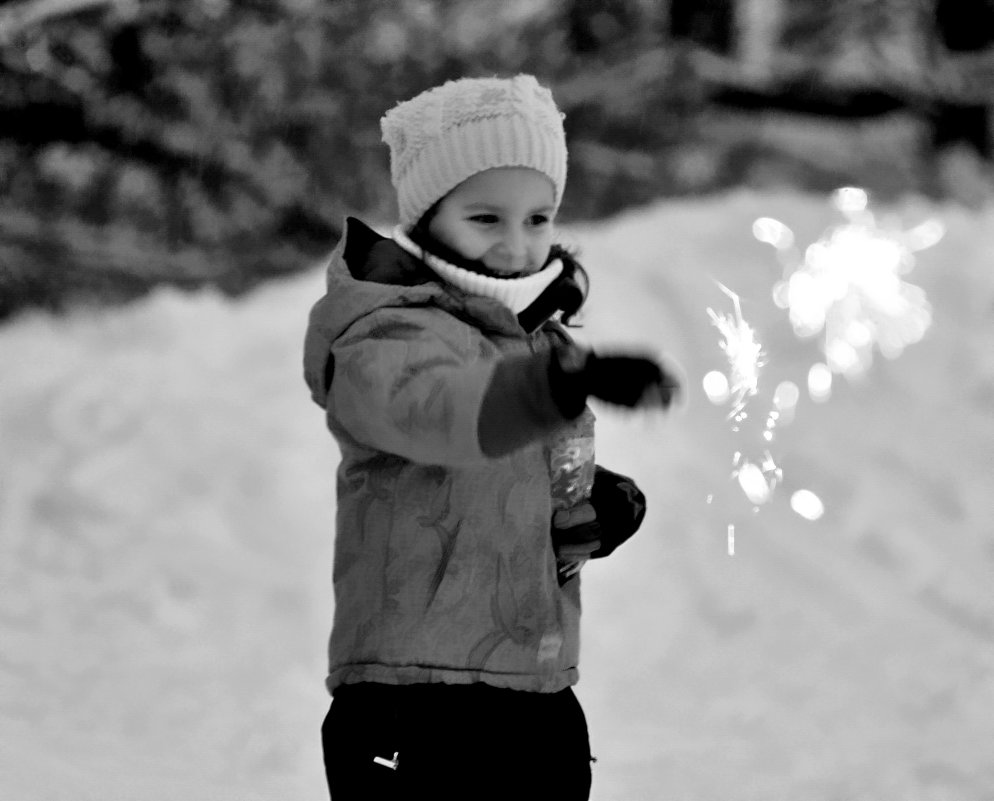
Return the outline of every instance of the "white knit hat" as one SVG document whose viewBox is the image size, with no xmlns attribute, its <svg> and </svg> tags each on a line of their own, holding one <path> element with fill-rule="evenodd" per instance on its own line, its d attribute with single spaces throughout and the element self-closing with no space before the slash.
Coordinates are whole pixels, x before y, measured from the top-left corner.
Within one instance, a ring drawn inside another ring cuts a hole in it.
<svg viewBox="0 0 994 801">
<path fill-rule="evenodd" d="M 426 211 L 464 180 L 486 169 L 517 166 L 533 168 L 547 175 L 555 186 L 555 206 L 560 204 L 565 186 L 567 155 L 562 118 L 548 89 L 541 86 L 532 75 L 519 75 L 512 78 L 460 79 L 426 91 L 388 111 L 381 120 L 383 140 L 390 147 L 392 183 L 397 191 L 401 227 L 409 231 Z"/>
</svg>

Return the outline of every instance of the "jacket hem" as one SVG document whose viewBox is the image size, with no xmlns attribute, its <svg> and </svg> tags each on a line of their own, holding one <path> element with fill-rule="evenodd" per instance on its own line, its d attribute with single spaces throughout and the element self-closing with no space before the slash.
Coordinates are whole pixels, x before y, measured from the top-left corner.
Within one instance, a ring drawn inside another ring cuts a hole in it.
<svg viewBox="0 0 994 801">
<path fill-rule="evenodd" d="M 332 669 L 325 682 L 328 692 L 333 694 L 335 689 L 343 684 L 374 683 L 394 685 L 431 684 L 435 683 L 461 685 L 482 683 L 498 688 L 545 693 L 555 693 L 575 685 L 579 679 L 579 670 L 574 666 L 553 672 L 540 674 L 504 673 L 482 670 L 443 668 L 417 665 L 398 666 L 364 663 L 353 663 Z"/>
</svg>

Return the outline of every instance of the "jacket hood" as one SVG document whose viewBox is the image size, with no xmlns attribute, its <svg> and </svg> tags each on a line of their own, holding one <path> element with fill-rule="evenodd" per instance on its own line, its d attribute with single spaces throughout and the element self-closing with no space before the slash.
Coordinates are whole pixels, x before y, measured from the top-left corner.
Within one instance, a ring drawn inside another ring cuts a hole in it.
<svg viewBox="0 0 994 801">
<path fill-rule="evenodd" d="M 514 338 L 528 337 L 514 313 L 496 300 L 472 295 L 445 283 L 421 260 L 403 250 L 393 239 L 382 236 L 357 219 L 349 217 L 343 235 L 330 258 L 326 273 L 327 291 L 311 310 L 304 346 L 304 373 L 314 401 L 324 409 L 334 367 L 331 350 L 336 340 L 358 320 L 379 309 L 418 306 L 432 306 L 440 308 L 484 331 Z"/>
<path fill-rule="evenodd" d="M 391 306 L 424 305 L 436 302 L 446 293 L 427 266 L 398 247 L 392 240 L 382 236 L 356 218 L 348 217 L 343 234 L 329 259 L 326 274 L 327 292 L 311 309 L 304 345 L 304 375 L 314 401 L 324 408 L 332 371 L 331 349 L 334 342 L 357 320 L 378 309 Z"/>
</svg>

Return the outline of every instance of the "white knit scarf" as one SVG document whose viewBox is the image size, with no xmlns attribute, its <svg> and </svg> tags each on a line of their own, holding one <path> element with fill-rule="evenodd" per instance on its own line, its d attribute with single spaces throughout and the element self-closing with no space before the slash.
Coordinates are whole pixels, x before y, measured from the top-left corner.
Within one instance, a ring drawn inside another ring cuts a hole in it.
<svg viewBox="0 0 994 801">
<path fill-rule="evenodd" d="M 413 256 L 420 259 L 444 280 L 467 293 L 497 300 L 517 315 L 529 307 L 552 283 L 562 273 L 563 267 L 561 260 L 556 259 L 541 270 L 526 276 L 514 278 L 499 278 L 487 276 L 458 267 L 426 251 L 411 240 L 398 225 L 393 231 L 393 238 L 401 248 Z"/>
</svg>

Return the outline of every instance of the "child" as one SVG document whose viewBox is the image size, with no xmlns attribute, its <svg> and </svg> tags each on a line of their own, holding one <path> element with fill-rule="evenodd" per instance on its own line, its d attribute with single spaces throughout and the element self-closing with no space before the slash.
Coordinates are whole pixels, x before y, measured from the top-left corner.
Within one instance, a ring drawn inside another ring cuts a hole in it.
<svg viewBox="0 0 994 801">
<path fill-rule="evenodd" d="M 335 608 L 327 685 L 334 698 L 322 731 L 327 776 L 332 799 L 587 799 L 590 786 L 590 753 L 585 718 L 571 689 L 578 679 L 579 567 L 586 558 L 604 556 L 639 527 L 645 500 L 631 481 L 594 465 L 588 396 L 626 407 L 667 406 L 678 387 L 655 361 L 635 355 L 598 356 L 574 345 L 554 315 L 572 316 L 584 299 L 584 273 L 567 252 L 553 245 L 553 221 L 564 192 L 567 154 L 562 119 L 549 92 L 529 75 L 507 79 L 465 79 L 446 83 L 395 107 L 381 121 L 400 209 L 400 226 L 386 239 L 351 217 L 327 271 L 328 292 L 312 309 L 305 345 L 305 376 L 341 451 L 334 568 Z"/>
</svg>

